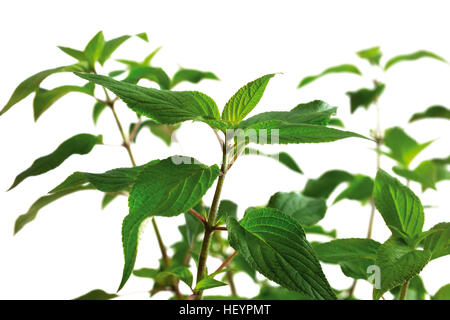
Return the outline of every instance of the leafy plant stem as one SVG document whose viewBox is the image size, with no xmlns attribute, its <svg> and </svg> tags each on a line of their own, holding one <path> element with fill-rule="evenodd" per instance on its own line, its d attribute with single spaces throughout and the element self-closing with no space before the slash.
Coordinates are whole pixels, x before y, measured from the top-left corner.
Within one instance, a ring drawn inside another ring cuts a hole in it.
<svg viewBox="0 0 450 320">
<path fill-rule="evenodd" d="M 214 231 L 214 226 L 217 215 L 218 208 L 223 185 L 227 169 L 227 152 L 226 144 L 223 144 L 222 151 L 222 160 L 221 169 L 212 203 L 210 210 L 208 215 L 207 224 L 205 224 L 205 229 L 204 236 L 199 257 L 197 275 L 197 283 L 205 277 L 206 271 L 206 264 L 208 256 L 211 237 Z M 202 290 L 197 290 L 195 293 L 197 301 L 200 300 L 202 295 Z"/>
<path fill-rule="evenodd" d="M 408 280 L 402 285 L 400 294 L 399 299 L 400 300 L 404 300 L 406 299 L 406 295 L 408 288 L 410 280 Z"/>
</svg>

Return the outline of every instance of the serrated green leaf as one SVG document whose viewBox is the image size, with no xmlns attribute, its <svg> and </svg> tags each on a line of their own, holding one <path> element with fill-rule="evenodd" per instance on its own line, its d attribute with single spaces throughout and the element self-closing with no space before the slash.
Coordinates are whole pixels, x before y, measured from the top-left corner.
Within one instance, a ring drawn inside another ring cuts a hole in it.
<svg viewBox="0 0 450 320">
<path fill-rule="evenodd" d="M 369 275 L 367 271 L 368 266 L 373 265 L 376 258 L 377 251 L 380 245 L 380 243 L 371 239 L 366 239 L 351 238 L 347 239 L 339 239 L 324 243 L 313 243 L 313 248 L 320 260 L 327 263 L 340 265 L 344 274 L 350 277 L 358 279 L 367 279 Z"/>
<path fill-rule="evenodd" d="M 119 97 L 133 110 L 139 114 L 142 114 L 155 120 L 162 124 L 173 124 L 188 120 L 195 120 L 210 123 L 210 120 L 216 120 L 220 123 L 220 117 L 219 112 L 215 103 L 211 98 L 204 94 L 194 91 L 185 91 L 183 92 L 160 90 L 142 87 L 128 83 L 120 82 L 108 77 L 98 75 L 75 73 L 79 76 L 93 82 L 103 86 L 115 93 Z"/>
<path fill-rule="evenodd" d="M 439 61 L 446 62 L 446 60 L 440 56 L 432 52 L 423 50 L 421 50 L 408 54 L 404 54 L 396 56 L 387 61 L 385 65 L 384 69 L 387 70 L 397 63 L 405 61 L 411 61 L 423 58 L 431 58 Z"/>
<path fill-rule="evenodd" d="M 424 119 L 446 119 L 450 120 L 450 109 L 440 105 L 435 105 L 428 108 L 423 112 L 416 113 L 411 117 L 409 121 L 410 123 L 416 121 Z"/>
<path fill-rule="evenodd" d="M 420 144 L 406 133 L 402 128 L 398 127 L 394 127 L 386 130 L 385 133 L 384 144 L 390 149 L 390 153 L 383 153 L 396 161 L 401 165 L 407 168 L 414 158 L 423 150 L 430 145 L 434 141 L 431 141 Z"/>
<path fill-rule="evenodd" d="M 450 163 L 450 157 L 444 159 L 437 159 L 426 160 L 422 162 L 413 170 L 411 170 L 398 166 L 393 167 L 393 171 L 397 174 L 409 180 L 417 182 L 421 184 L 423 192 L 424 191 L 429 188 L 436 190 L 436 183 L 445 180 L 450 180 L 450 170 L 447 169 Z"/>
<path fill-rule="evenodd" d="M 40 175 L 56 168 L 72 155 L 77 154 L 83 155 L 89 153 L 95 145 L 102 143 L 102 136 L 96 136 L 89 134 L 79 134 L 72 137 L 60 144 L 56 150 L 45 156 L 36 159 L 30 167 L 18 175 L 11 186 L 8 190 L 11 190 L 28 177 Z"/>
<path fill-rule="evenodd" d="M 7 111 L 13 106 L 25 98 L 30 94 L 38 89 L 41 82 L 49 76 L 55 73 L 65 72 L 86 71 L 86 66 L 82 64 L 73 64 L 75 65 L 64 66 L 46 70 L 37 73 L 21 82 L 14 91 L 7 103 L 0 112 L 0 115 L 4 114 Z"/>
<path fill-rule="evenodd" d="M 14 234 L 20 231 L 25 225 L 34 220 L 41 209 L 47 205 L 53 202 L 66 195 L 76 192 L 84 190 L 93 190 L 95 187 L 87 185 L 89 186 L 77 186 L 72 188 L 68 188 L 63 191 L 52 194 L 46 195 L 40 198 L 33 203 L 26 213 L 21 215 L 16 219 L 14 229 Z"/>
<path fill-rule="evenodd" d="M 326 172 L 316 179 L 308 179 L 306 184 L 302 193 L 307 196 L 317 198 L 321 197 L 327 199 L 336 188 L 342 183 L 347 182 L 351 182 L 355 176 L 345 171 L 341 170 L 331 170 Z"/>
<path fill-rule="evenodd" d="M 287 215 L 275 209 L 268 208 L 248 209 L 243 219 L 239 222 L 232 218 L 228 219 L 227 223 L 230 245 L 240 253 L 252 267 L 271 280 L 276 282 L 286 288 L 306 295 L 314 299 L 336 299 L 332 290 L 310 245 L 307 241 L 302 228 L 298 222 Z"/>
<path fill-rule="evenodd" d="M 146 79 L 154 82 L 159 85 L 160 89 L 166 90 L 170 89 L 171 81 L 169 77 L 163 69 L 159 67 L 143 66 L 139 66 L 132 69 L 127 77 L 124 81 L 129 83 L 136 84 L 142 79 Z"/>
<path fill-rule="evenodd" d="M 124 35 L 104 42 L 104 45 L 100 55 L 98 59 L 98 62 L 103 66 L 106 61 L 107 60 L 108 60 L 114 51 L 127 40 L 132 36 L 126 35 Z"/>
<path fill-rule="evenodd" d="M 341 73 L 350 73 L 354 74 L 361 75 L 361 73 L 359 69 L 355 66 L 350 64 L 341 64 L 343 65 L 339 65 L 331 67 L 325 70 L 321 73 L 316 75 L 308 76 L 302 79 L 296 88 L 300 88 L 324 76 L 328 74 Z"/>
<path fill-rule="evenodd" d="M 77 298 L 73 299 L 74 300 L 109 300 L 118 297 L 118 295 L 116 294 L 108 293 L 100 289 L 95 289 Z"/>
<path fill-rule="evenodd" d="M 350 101 L 351 113 L 354 113 L 359 107 L 363 108 L 368 109 L 370 105 L 376 102 L 383 92 L 385 88 L 384 84 L 377 82 L 376 81 L 374 89 L 364 88 L 360 89 L 356 91 L 351 91 L 347 92 L 348 97 L 349 95 Z"/>
<path fill-rule="evenodd" d="M 336 203 L 343 199 L 347 199 L 360 201 L 364 203 L 364 202 L 368 201 L 372 194 L 373 188 L 373 179 L 367 176 L 363 175 L 356 174 L 353 178 L 346 189 L 343 190 L 335 199 L 332 203 Z"/>
<path fill-rule="evenodd" d="M 195 290 L 202 291 L 204 290 L 222 286 L 226 286 L 227 284 L 223 282 L 213 279 L 214 278 L 205 277 L 196 284 Z"/>
<path fill-rule="evenodd" d="M 271 196 L 267 207 L 277 209 L 290 216 L 302 225 L 311 226 L 315 224 L 319 221 L 324 218 L 327 208 L 325 200 L 321 198 L 313 198 L 305 196 L 297 192 L 278 192 Z"/>
<path fill-rule="evenodd" d="M 334 128 L 330 128 L 325 126 L 330 119 L 330 116 L 336 112 L 336 108 L 330 106 L 322 101 L 317 100 L 304 104 L 300 104 L 289 112 L 267 112 L 258 114 L 243 121 L 238 125 L 238 129 L 243 129 L 242 133 L 250 142 L 254 142 L 259 144 L 274 143 L 286 144 L 291 143 L 310 143 L 329 142 L 351 137 L 365 138 L 362 136 L 352 132 L 339 130 Z"/>
<path fill-rule="evenodd" d="M 219 169 L 216 164 L 210 167 L 198 163 L 195 159 L 189 158 L 184 158 L 187 162 L 177 164 L 177 158 L 172 157 L 153 164 L 147 165 L 139 174 L 132 188 L 129 198 L 129 215 L 125 217 L 122 228 L 122 237 L 125 261 L 122 280 L 118 290 L 120 290 L 128 279 L 133 269 L 137 253 L 137 249 L 139 230 L 140 226 L 145 219 L 156 215 L 163 216 L 174 216 L 184 212 L 191 208 L 200 201 L 203 196 L 212 184 L 219 174 Z"/>
<path fill-rule="evenodd" d="M 236 125 L 237 125 L 254 109 L 262 97 L 262 96 L 269 81 L 275 74 L 267 74 L 253 81 L 248 83 L 243 87 L 238 90 L 230 99 L 226 104 L 223 110 L 222 115 L 222 120 L 228 121 Z"/>
<path fill-rule="evenodd" d="M 193 83 L 198 83 L 202 80 L 208 79 L 213 80 L 219 80 L 219 79 L 214 73 L 210 72 L 201 71 L 193 69 L 188 69 L 180 68 L 174 75 L 172 78 L 171 83 L 171 89 L 175 87 L 178 84 L 184 81 L 190 82 Z"/>
<path fill-rule="evenodd" d="M 100 102 L 96 102 L 94 106 L 92 116 L 94 124 L 97 124 L 98 119 L 101 114 L 106 108 L 107 106 L 104 104 Z"/>
<path fill-rule="evenodd" d="M 261 286 L 258 295 L 251 299 L 258 300 L 309 300 L 311 299 L 307 296 L 297 292 L 286 289 L 282 287 L 276 287 L 265 284 Z"/>
<path fill-rule="evenodd" d="M 84 54 L 87 60 L 91 67 L 92 68 L 94 68 L 95 64 L 99 59 L 103 51 L 103 49 L 105 45 L 105 41 L 104 36 L 102 31 L 100 31 L 92 38 L 86 46 L 84 50 Z"/>
<path fill-rule="evenodd" d="M 367 60 L 371 65 L 379 65 L 381 57 L 382 57 L 382 53 L 379 46 L 375 46 L 370 48 L 358 51 L 357 54 L 360 58 Z"/>
<path fill-rule="evenodd" d="M 432 300 L 450 300 L 450 284 L 446 284 L 438 290 L 434 296 L 432 296 Z"/>
<path fill-rule="evenodd" d="M 422 245 L 425 250 L 429 250 L 432 254 L 432 259 L 436 259 L 443 256 L 450 255 L 450 222 L 443 222 L 437 224 L 430 229 L 431 233 L 426 236 L 422 242 Z"/>
<path fill-rule="evenodd" d="M 54 88 L 50 90 L 39 88 L 36 92 L 33 103 L 34 119 L 36 122 L 40 116 L 58 100 L 67 94 L 71 92 L 76 92 L 83 93 L 88 95 L 93 96 L 94 94 L 95 85 L 91 83 L 87 83 L 87 84 L 83 86 L 79 86 L 67 85 Z"/>
<path fill-rule="evenodd" d="M 170 125 L 166 124 L 160 124 L 155 121 L 151 120 L 144 120 L 140 125 L 137 130 L 134 141 L 135 140 L 136 142 L 136 138 L 143 128 L 148 128 L 152 134 L 159 138 L 165 142 L 168 147 L 172 144 L 173 136 L 176 130 L 178 130 L 181 124 L 174 124 Z M 132 132 L 136 124 L 132 123 L 130 126 L 129 132 Z"/>
<path fill-rule="evenodd" d="M 415 277 L 411 279 L 408 287 L 406 295 L 405 300 L 425 300 L 425 299 L 427 292 L 424 286 L 423 280 L 422 280 L 420 276 L 415 276 Z M 401 286 L 397 286 L 389 291 L 394 295 L 394 300 L 398 300 L 400 295 L 401 290 Z"/>
<path fill-rule="evenodd" d="M 289 154 L 285 152 L 281 152 L 273 154 L 268 154 L 256 149 L 247 147 L 242 154 L 245 155 L 259 155 L 274 159 L 288 168 L 298 173 L 303 174 L 303 172 L 298 165 L 294 159 Z"/>
<path fill-rule="evenodd" d="M 405 283 L 407 281 L 418 275 L 431 258 L 431 252 L 427 250 L 415 250 L 405 244 L 402 240 L 398 239 L 398 240 L 391 238 L 379 247 L 375 263 L 380 269 L 380 288 L 374 288 L 373 293 L 373 299 L 378 300 L 385 292 Z"/>
<path fill-rule="evenodd" d="M 67 47 L 62 46 L 58 46 L 59 49 L 70 56 L 78 60 L 79 61 L 87 61 L 84 52 L 79 50 Z"/>
<path fill-rule="evenodd" d="M 386 224 L 395 236 L 399 236 L 405 240 L 408 244 L 412 244 L 415 240 L 422 232 L 424 221 L 424 213 L 422 205 L 418 197 L 407 187 L 401 184 L 399 181 L 380 169 L 377 173 L 374 186 L 373 196 L 376 207 L 381 214 Z"/>
</svg>

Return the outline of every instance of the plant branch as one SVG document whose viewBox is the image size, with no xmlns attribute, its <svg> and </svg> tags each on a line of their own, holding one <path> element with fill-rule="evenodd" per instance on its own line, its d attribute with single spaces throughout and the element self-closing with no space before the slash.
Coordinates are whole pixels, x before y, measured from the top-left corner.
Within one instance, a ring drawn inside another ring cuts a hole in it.
<svg viewBox="0 0 450 320">
<path fill-rule="evenodd" d="M 206 219 L 199 213 L 195 210 L 192 207 L 191 209 L 187 210 L 192 214 L 201 222 L 202 222 L 203 225 L 206 225 L 207 223 Z"/>
<path fill-rule="evenodd" d="M 224 260 L 222 264 L 218 267 L 214 273 L 217 273 L 218 272 L 228 265 L 231 261 L 238 253 L 238 251 L 234 251 L 234 253 L 232 254 Z"/>
<path fill-rule="evenodd" d="M 402 285 L 400 293 L 399 300 L 406 300 L 406 296 L 410 280 L 408 280 Z"/>
</svg>

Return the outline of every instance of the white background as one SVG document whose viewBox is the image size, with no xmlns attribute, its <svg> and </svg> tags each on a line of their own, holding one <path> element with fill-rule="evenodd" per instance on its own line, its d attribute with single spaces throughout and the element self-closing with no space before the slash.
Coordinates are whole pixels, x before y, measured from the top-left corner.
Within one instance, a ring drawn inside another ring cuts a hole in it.
<svg viewBox="0 0 450 320">
<path fill-rule="evenodd" d="M 109 1 L 26 1 L 2 2 L 0 10 L 1 49 L 0 54 L 0 104 L 4 105 L 17 84 L 27 77 L 41 70 L 71 63 L 73 59 L 56 49 L 57 44 L 81 49 L 97 31 L 103 30 L 107 39 L 126 34 L 149 32 L 150 44 L 134 37 L 118 50 L 113 57 L 140 60 L 158 46 L 164 47 L 154 60 L 154 64 L 163 67 L 171 76 L 180 66 L 215 72 L 222 81 L 204 81 L 198 85 L 182 84 L 177 89 L 202 91 L 214 98 L 220 108 L 240 86 L 266 73 L 283 72 L 270 81 L 263 98 L 252 114 L 273 110 L 288 110 L 300 103 L 319 98 L 339 107 L 338 116 L 343 119 L 348 129 L 366 135 L 375 124 L 374 110 L 359 110 L 351 117 L 345 92 L 370 85 L 373 74 L 367 62 L 357 59 L 355 51 L 380 44 L 386 57 L 422 49 L 431 50 L 450 60 L 448 5 L 445 1 L 225 1 Z M 15 217 L 25 212 L 35 199 L 43 195 L 74 171 L 102 172 L 110 168 L 130 166 L 126 151 L 121 147 L 98 146 L 88 156 L 73 156 L 58 168 L 42 176 L 29 178 L 11 192 L 5 192 L 17 174 L 29 166 L 33 160 L 54 150 L 60 142 L 80 132 L 103 134 L 106 144 L 120 144 L 120 138 L 110 113 L 106 110 L 96 127 L 91 122 L 92 98 L 75 93 L 60 100 L 35 123 L 32 116 L 32 97 L 25 99 L 0 118 L 1 155 L 0 182 L 0 298 L 53 299 L 70 299 L 95 288 L 115 292 L 122 273 L 123 260 L 120 231 L 122 219 L 127 213 L 126 198 L 117 200 L 104 211 L 100 210 L 101 193 L 88 191 L 66 197 L 43 209 L 37 218 L 13 238 L 12 234 Z M 375 174 L 375 156 L 371 142 L 354 138 L 327 144 L 282 146 L 269 149 L 289 151 L 306 174 L 298 175 L 269 159 L 250 157 L 240 159 L 227 176 L 222 197 L 238 202 L 240 216 L 247 206 L 264 204 L 277 191 L 302 190 L 307 177 L 316 177 L 328 169 L 343 169 L 354 173 Z M 414 161 L 413 167 L 426 158 L 448 156 L 450 137 L 448 121 L 432 120 L 407 124 L 410 115 L 433 104 L 450 105 L 450 66 L 433 60 L 425 59 L 415 62 L 399 64 L 380 76 L 388 85 L 380 101 L 383 129 L 395 125 L 406 126 L 406 131 L 421 142 L 439 138 Z M 201 123 L 184 123 L 178 134 L 179 142 L 168 149 L 160 140 L 143 131 L 133 149 L 138 163 L 179 153 L 192 156 L 207 164 L 219 162 L 220 150 L 211 130 Z M 337 228 L 339 237 L 365 237 L 370 209 L 355 202 L 343 201 L 329 208 L 326 218 L 320 223 L 327 229 Z M 425 230 L 441 221 L 448 221 L 450 182 L 441 182 L 438 191 L 429 190 L 420 195 L 424 204 L 437 206 L 426 210 Z M 443 284 L 450 282 L 450 256 L 432 261 L 421 273 L 427 288 L 432 294 Z M 327 67 L 343 63 L 355 63 L 366 73 L 365 78 L 354 75 L 329 76 L 300 90 L 295 88 L 302 77 L 320 72 Z M 142 235 L 136 267 L 156 267 L 159 252 L 152 228 L 148 227 Z M 146 298 L 151 281 L 132 277 L 122 291 L 124 298 Z M 183 220 L 179 218 L 157 218 L 167 244 L 180 238 L 176 226 Z M 350 286 L 352 279 L 344 277 L 337 266 L 324 265 L 324 270 L 332 286 L 342 289 Z M 72 74 L 54 75 L 42 83 L 43 87 L 83 83 Z M 243 296 L 253 296 L 258 292 L 245 274 L 236 276 L 237 291 Z M 374 238 L 379 241 L 387 240 L 389 233 L 378 213 L 375 221 Z M 121 103 L 117 109 L 126 126 L 135 116 Z M 362 298 L 370 298 L 370 286 L 360 281 L 355 292 Z M 395 163 L 383 158 L 382 167 L 388 171 Z M 113 70 L 119 65 L 113 61 L 106 64 L 107 71 Z M 226 287 L 210 291 L 219 294 L 229 293 Z M 221 262 L 211 259 L 209 266 L 214 270 Z M 413 189 L 420 194 L 419 185 L 413 184 Z M 164 293 L 156 298 L 168 298 Z M 211 189 L 206 198 L 211 200 Z"/>
</svg>

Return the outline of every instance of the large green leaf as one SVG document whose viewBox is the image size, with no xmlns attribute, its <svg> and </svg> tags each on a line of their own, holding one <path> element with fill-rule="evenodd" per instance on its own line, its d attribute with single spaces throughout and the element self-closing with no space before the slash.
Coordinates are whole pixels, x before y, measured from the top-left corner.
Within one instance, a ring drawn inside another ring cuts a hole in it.
<svg viewBox="0 0 450 320">
<path fill-rule="evenodd" d="M 88 83 L 84 86 L 79 86 L 67 85 L 54 88 L 50 90 L 39 88 L 36 92 L 33 103 L 34 117 L 35 121 L 37 121 L 39 117 L 59 99 L 71 92 L 78 92 L 93 96 L 94 94 L 95 85 L 91 83 Z"/>
<path fill-rule="evenodd" d="M 86 71 L 86 66 L 82 64 L 73 64 L 75 65 L 64 66 L 46 70 L 37 73 L 20 83 L 14 91 L 9 100 L 0 112 L 0 115 L 4 114 L 7 111 L 13 106 L 25 98 L 30 94 L 38 89 L 41 82 L 49 76 L 55 73 L 65 72 Z"/>
<path fill-rule="evenodd" d="M 391 238 L 379 247 L 375 263 L 380 269 L 380 288 L 374 288 L 373 293 L 373 299 L 378 300 L 385 292 L 405 283 L 407 281 L 418 275 L 431 258 L 431 252 L 427 250 L 416 250 L 406 245 L 401 239 L 393 239 Z"/>
<path fill-rule="evenodd" d="M 373 89 L 365 88 L 360 89 L 356 91 L 351 91 L 347 92 L 348 97 L 349 95 L 350 101 L 351 113 L 354 113 L 359 107 L 363 108 L 368 109 L 370 105 L 376 102 L 385 89 L 385 85 L 379 82 L 375 82 L 375 86 Z"/>
<path fill-rule="evenodd" d="M 251 141 L 259 144 L 274 143 L 286 144 L 289 143 L 306 143 L 329 142 L 350 137 L 354 137 L 365 138 L 362 136 L 352 132 L 339 130 L 334 128 L 330 128 L 325 126 L 329 122 L 331 115 L 336 112 L 336 107 L 332 107 L 322 101 L 317 100 L 304 104 L 300 104 L 290 111 L 284 112 L 267 112 L 258 114 L 243 121 L 237 127 L 243 130 L 242 134 Z"/>
<path fill-rule="evenodd" d="M 194 91 L 185 91 L 181 92 L 173 91 L 159 90 L 151 88 L 147 88 L 124 82 L 120 82 L 105 76 L 80 73 L 76 73 L 78 76 L 103 86 L 113 92 L 119 97 L 133 110 L 139 114 L 152 118 L 162 124 L 173 124 L 188 120 L 194 120 L 203 121 L 209 123 L 209 120 L 221 122 L 219 112 L 215 103 L 211 98 L 204 94 Z"/>
<path fill-rule="evenodd" d="M 319 221 L 324 218 L 327 208 L 325 200 L 321 198 L 313 198 L 305 196 L 297 192 L 291 192 L 287 193 L 283 192 L 278 192 L 271 196 L 267 207 L 277 209 L 290 216 L 303 225 L 310 226 L 315 224 Z"/>
<path fill-rule="evenodd" d="M 423 50 L 421 50 L 408 54 L 404 54 L 396 56 L 387 61 L 385 65 L 384 69 L 387 70 L 397 63 L 405 61 L 411 61 L 423 58 L 430 58 L 438 60 L 444 62 L 446 62 L 446 60 L 440 56 L 432 52 Z"/>
<path fill-rule="evenodd" d="M 184 212 L 196 205 L 207 191 L 219 174 L 219 169 L 216 164 L 210 167 L 198 163 L 195 159 L 189 158 L 183 158 L 189 163 L 175 163 L 174 156 L 154 164 L 147 165 L 139 174 L 132 188 L 129 198 L 129 215 L 124 218 L 122 229 L 122 237 L 125 261 L 122 280 L 119 289 L 121 289 L 128 279 L 133 269 L 137 253 L 139 229 L 143 221 L 152 216 L 174 216 Z"/>
<path fill-rule="evenodd" d="M 303 174 L 303 172 L 294 159 L 289 154 L 285 152 L 281 152 L 273 154 L 268 154 L 256 149 L 252 148 L 246 148 L 244 152 L 243 151 L 243 155 L 258 155 L 267 157 L 275 160 L 297 173 Z"/>
<path fill-rule="evenodd" d="M 347 182 L 351 182 L 355 176 L 345 171 L 341 170 L 331 170 L 326 172 L 316 179 L 308 179 L 303 191 L 301 192 L 306 196 L 318 198 L 319 197 L 327 199 L 336 188 L 338 186 L 342 183 Z"/>
<path fill-rule="evenodd" d="M 428 108 L 423 112 L 416 113 L 410 118 L 409 122 L 412 122 L 424 119 L 446 119 L 450 120 L 450 109 L 447 108 L 443 106 L 437 105 L 435 105 Z"/>
<path fill-rule="evenodd" d="M 96 144 L 102 144 L 102 136 L 96 136 L 89 134 L 78 134 L 65 141 L 53 152 L 45 156 L 36 159 L 30 167 L 18 175 L 9 189 L 10 190 L 29 177 L 39 175 L 54 169 L 64 162 L 68 158 L 72 155 L 77 154 L 83 155 L 90 152 Z"/>
<path fill-rule="evenodd" d="M 436 183 L 445 180 L 450 180 L 450 171 L 448 168 L 450 164 L 450 157 L 442 159 L 436 158 L 437 159 L 426 160 L 420 163 L 414 170 L 410 170 L 396 165 L 393 169 L 395 173 L 409 180 L 417 182 L 421 184 L 423 191 L 429 188 L 436 189 Z"/>
<path fill-rule="evenodd" d="M 202 80 L 207 79 L 215 80 L 219 80 L 219 79 L 214 73 L 210 72 L 201 71 L 193 69 L 189 69 L 181 68 L 173 75 L 171 82 L 171 89 L 175 87 L 178 84 L 184 81 L 190 82 L 193 83 L 198 83 Z"/>
<path fill-rule="evenodd" d="M 72 188 L 68 188 L 62 191 L 47 195 L 44 196 L 35 201 L 25 214 L 20 215 L 15 222 L 14 230 L 14 234 L 20 231 L 25 225 L 34 220 L 41 209 L 47 205 L 53 202 L 66 195 L 76 192 L 84 190 L 92 190 L 95 188 L 89 185 L 87 186 L 77 186 Z"/>
<path fill-rule="evenodd" d="M 367 279 L 369 275 L 367 272 L 367 268 L 375 262 L 377 251 L 380 245 L 378 242 L 371 239 L 366 239 L 350 238 L 348 239 L 339 239 L 324 243 L 313 243 L 313 247 L 319 259 L 320 260 L 326 263 L 335 264 L 339 264 L 344 274 L 350 277 L 360 279 Z"/>
<path fill-rule="evenodd" d="M 413 244 L 418 238 L 422 232 L 424 221 L 424 211 L 421 203 L 418 197 L 407 187 L 401 184 L 399 181 L 380 169 L 377 173 L 374 188 L 373 195 L 375 204 L 378 210 L 381 214 L 386 224 L 391 230 L 394 235 L 402 237 L 408 244 Z"/>
<path fill-rule="evenodd" d="M 370 48 L 358 51 L 357 54 L 360 58 L 367 60 L 370 64 L 375 65 L 379 65 L 381 57 L 382 57 L 382 53 L 379 46 L 375 46 Z"/>
<path fill-rule="evenodd" d="M 450 283 L 441 287 L 432 298 L 432 300 L 450 300 Z"/>
<path fill-rule="evenodd" d="M 429 234 L 426 236 L 422 242 L 422 245 L 425 250 L 429 250 L 432 254 L 432 260 L 450 254 L 450 222 L 442 222 L 434 226 L 429 230 Z"/>
<path fill-rule="evenodd" d="M 407 168 L 413 159 L 423 150 L 434 141 L 431 141 L 420 144 L 415 140 L 406 134 L 402 128 L 398 127 L 394 127 L 386 130 L 385 133 L 384 143 L 390 150 L 390 152 L 384 154 L 395 160 L 401 165 Z"/>
<path fill-rule="evenodd" d="M 84 54 L 88 62 L 92 69 L 94 69 L 95 63 L 100 60 L 99 59 L 103 51 L 103 49 L 105 45 L 105 41 L 104 36 L 102 31 L 100 31 L 89 41 L 84 50 Z"/>
<path fill-rule="evenodd" d="M 124 81 L 129 83 L 136 84 L 142 79 L 146 79 L 154 82 L 159 85 L 160 89 L 165 90 L 170 89 L 170 79 L 166 72 L 162 68 L 158 67 L 146 66 L 139 66 L 132 69 Z"/>
<path fill-rule="evenodd" d="M 343 65 L 334 66 L 329 68 L 325 70 L 321 73 L 316 75 L 308 76 L 302 79 L 296 88 L 300 88 L 324 76 L 328 74 L 339 73 L 351 73 L 359 75 L 361 75 L 361 73 L 359 69 L 355 66 L 350 64 L 341 64 Z"/>
<path fill-rule="evenodd" d="M 251 266 L 269 279 L 288 289 L 301 293 L 313 299 L 337 299 L 322 271 L 320 264 L 305 236 L 303 229 L 297 221 L 280 211 L 270 208 L 248 209 L 242 221 L 238 222 L 233 218 L 229 218 L 227 222 L 230 245 L 240 252 Z"/>
<path fill-rule="evenodd" d="M 243 87 L 238 90 L 230 99 L 226 104 L 223 110 L 222 115 L 222 119 L 230 122 L 236 125 L 240 123 L 256 106 L 260 100 L 270 79 L 275 75 L 273 74 L 268 74 L 248 83 Z"/>
<path fill-rule="evenodd" d="M 118 295 L 116 294 L 108 293 L 100 289 L 95 289 L 81 296 L 74 299 L 75 300 L 109 300 L 118 297 Z"/>
</svg>

